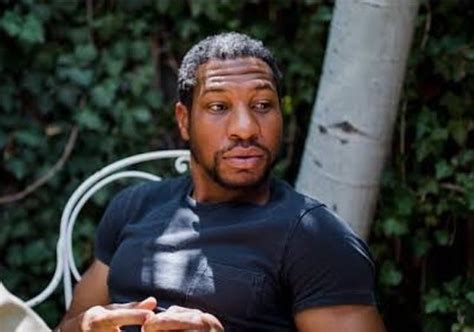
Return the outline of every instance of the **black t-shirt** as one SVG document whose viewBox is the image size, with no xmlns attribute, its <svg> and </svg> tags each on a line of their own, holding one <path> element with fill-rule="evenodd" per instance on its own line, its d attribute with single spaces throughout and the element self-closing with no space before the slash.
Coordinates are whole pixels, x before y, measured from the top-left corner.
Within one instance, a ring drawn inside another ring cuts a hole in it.
<svg viewBox="0 0 474 332">
<path fill-rule="evenodd" d="M 284 181 L 272 179 L 270 201 L 264 205 L 241 203 L 199 204 L 191 198 L 192 183 L 189 176 L 127 188 L 112 200 L 99 226 L 96 241 L 96 257 L 110 267 L 108 283 L 111 300 L 117 303 L 141 300 L 149 296 L 155 296 L 160 306 L 178 305 L 202 310 L 214 314 L 224 324 L 226 331 L 295 331 L 293 315 L 306 308 L 341 304 L 375 304 L 374 291 L 374 267 L 366 246 L 353 232 L 348 225 L 320 203 L 296 192 Z"/>
</svg>

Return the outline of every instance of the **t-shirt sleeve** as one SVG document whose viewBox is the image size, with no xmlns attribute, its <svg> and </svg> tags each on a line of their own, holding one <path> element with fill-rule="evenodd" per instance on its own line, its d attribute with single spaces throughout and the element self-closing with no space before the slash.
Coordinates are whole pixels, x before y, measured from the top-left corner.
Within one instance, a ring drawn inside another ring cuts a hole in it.
<svg viewBox="0 0 474 332">
<path fill-rule="evenodd" d="M 119 193 L 110 201 L 102 218 L 98 226 L 95 239 L 95 246 L 94 251 L 95 257 L 108 266 L 118 245 L 121 232 L 128 220 L 127 215 L 130 209 L 131 201 L 133 194 L 134 187 L 130 187 L 123 190 Z"/>
<path fill-rule="evenodd" d="M 283 276 L 289 289 L 294 313 L 312 307 L 346 304 L 375 304 L 374 285 L 374 264 L 371 258 L 366 244 L 359 238 L 355 234 L 346 223 L 324 206 L 320 206 L 307 211 L 299 220 L 289 237 L 283 268 Z"/>
</svg>

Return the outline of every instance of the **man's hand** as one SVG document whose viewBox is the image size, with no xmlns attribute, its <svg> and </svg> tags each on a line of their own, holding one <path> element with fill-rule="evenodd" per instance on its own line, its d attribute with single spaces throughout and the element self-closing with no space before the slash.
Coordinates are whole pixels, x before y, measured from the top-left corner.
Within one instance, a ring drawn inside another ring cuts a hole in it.
<svg viewBox="0 0 474 332">
<path fill-rule="evenodd" d="M 79 316 L 77 322 L 80 327 L 80 331 L 87 332 L 119 332 L 121 326 L 132 325 L 143 325 L 146 320 L 154 315 L 153 309 L 156 307 L 157 303 L 156 298 L 150 297 L 140 302 L 134 302 L 123 304 L 113 304 L 105 306 L 96 306 L 92 307 Z"/>
<path fill-rule="evenodd" d="M 216 317 L 212 315 L 196 309 L 192 309 L 176 306 L 172 306 L 165 311 L 148 318 L 143 325 L 143 331 L 147 332 L 164 331 L 168 330 L 179 331 L 211 331 L 220 332 L 225 330 L 222 325 Z"/>
</svg>

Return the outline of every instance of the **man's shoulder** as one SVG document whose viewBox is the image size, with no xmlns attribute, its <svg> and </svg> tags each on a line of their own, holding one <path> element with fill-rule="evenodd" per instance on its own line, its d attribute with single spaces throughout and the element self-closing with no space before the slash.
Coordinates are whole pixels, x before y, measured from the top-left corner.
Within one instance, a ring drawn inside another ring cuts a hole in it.
<svg viewBox="0 0 474 332">
<path fill-rule="evenodd" d="M 299 212 L 299 215 L 302 215 L 311 210 L 315 208 L 326 206 L 323 203 L 316 199 L 304 194 L 299 192 L 290 185 L 290 184 L 283 180 L 279 179 L 275 179 L 275 185 L 276 189 L 280 196 L 284 197 L 284 201 L 286 205 L 291 206 L 295 210 Z"/>
<path fill-rule="evenodd" d="M 322 202 L 317 199 L 297 191 L 286 182 L 282 180 L 277 180 L 277 185 L 278 191 L 284 193 L 284 204 L 287 208 L 291 208 L 296 214 L 296 222 L 293 226 L 299 228 L 304 231 L 316 232 L 320 236 L 326 235 L 330 237 L 335 235 L 343 237 L 348 235 L 352 236 L 354 233 L 348 222 L 344 220 Z"/>
<path fill-rule="evenodd" d="M 123 189 L 113 198 L 120 206 L 125 202 L 130 202 L 135 205 L 157 200 L 164 201 L 175 198 L 186 186 L 189 182 L 189 176 L 181 176 L 179 177 L 172 177 L 160 180 L 161 181 L 149 181 L 129 186 Z"/>
</svg>

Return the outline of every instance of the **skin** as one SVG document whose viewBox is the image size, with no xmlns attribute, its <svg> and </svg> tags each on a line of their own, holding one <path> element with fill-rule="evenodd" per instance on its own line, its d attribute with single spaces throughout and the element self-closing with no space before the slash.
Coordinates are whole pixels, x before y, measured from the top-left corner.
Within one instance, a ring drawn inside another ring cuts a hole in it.
<svg viewBox="0 0 474 332">
<path fill-rule="evenodd" d="M 255 58 L 240 58 L 232 60 L 211 60 L 198 68 L 197 83 L 193 93 L 193 102 L 191 111 L 178 101 L 175 108 L 176 118 L 182 138 L 190 143 L 191 153 L 191 174 L 194 186 L 192 196 L 196 201 L 214 203 L 230 201 L 249 202 L 262 205 L 269 201 L 270 194 L 268 175 L 279 149 L 282 133 L 282 118 L 277 91 L 271 70 L 265 62 Z M 173 306 L 164 312 L 156 314 L 152 311 L 157 304 L 157 300 L 152 297 L 139 302 L 118 305 L 110 303 L 107 287 L 108 266 L 96 260 L 76 286 L 71 307 L 63 319 L 59 327 L 61 331 L 117 332 L 122 325 L 142 325 L 145 332 L 158 331 L 223 331 L 222 325 L 216 317 L 198 310 Z M 384 332 L 384 327 L 375 307 L 367 305 L 341 305 L 307 309 L 296 314 L 294 318 L 299 332 Z"/>
<path fill-rule="evenodd" d="M 282 118 L 277 91 L 271 70 L 265 62 L 254 58 L 245 58 L 225 61 L 212 60 L 200 66 L 197 72 L 198 83 L 194 90 L 192 111 L 188 110 L 182 103 L 176 103 L 176 117 L 182 138 L 189 142 L 192 154 L 191 163 L 191 175 L 194 183 L 193 198 L 200 202 L 246 201 L 261 204 L 267 203 L 269 197 L 268 174 L 279 150 L 282 132 Z"/>
</svg>

